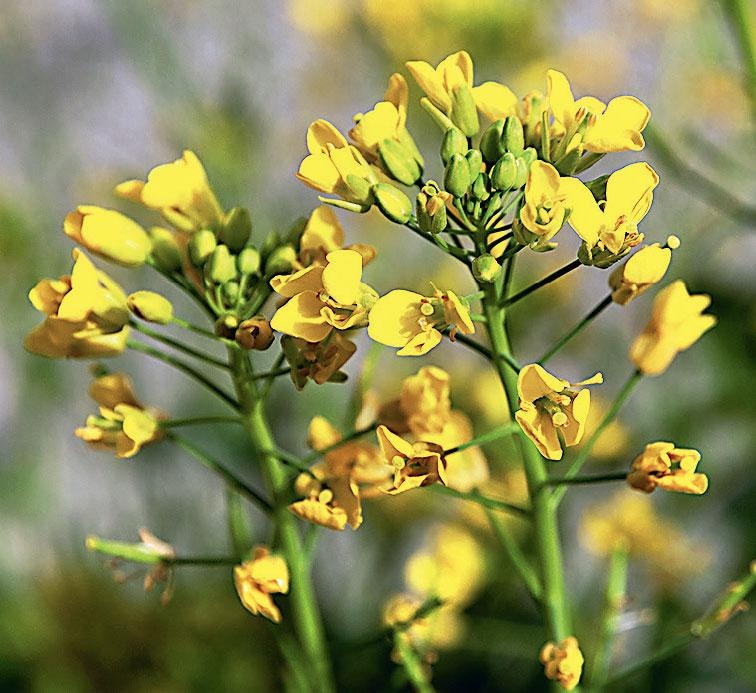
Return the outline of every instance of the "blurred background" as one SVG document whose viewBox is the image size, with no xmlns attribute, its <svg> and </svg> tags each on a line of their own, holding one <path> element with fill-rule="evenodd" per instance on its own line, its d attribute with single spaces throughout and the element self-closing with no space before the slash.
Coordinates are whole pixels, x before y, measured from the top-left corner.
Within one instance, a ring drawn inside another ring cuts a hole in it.
<svg viewBox="0 0 756 693">
<path fill-rule="evenodd" d="M 345 132 L 353 115 L 380 101 L 389 75 L 411 58 L 436 63 L 449 53 L 466 48 L 475 61 L 476 81 L 500 80 L 520 95 L 545 87 L 545 71 L 550 66 L 566 72 L 577 95 L 638 95 L 653 112 L 644 153 L 663 180 L 642 229 L 653 242 L 673 233 L 683 239 L 667 279 L 682 277 L 692 292 L 710 294 L 719 324 L 663 376 L 643 382 L 600 447 L 591 470 L 624 469 L 647 441 L 666 440 L 701 450 L 711 489 L 702 497 L 652 495 L 653 525 L 669 554 L 640 553 L 633 562 L 615 660 L 621 664 L 652 650 L 701 614 L 727 582 L 744 573 L 755 550 L 754 513 L 756 274 L 754 119 L 753 68 L 726 2 L 525 1 L 261 0 L 251 2 L 176 0 L 5 0 L 0 11 L 0 276 L 4 309 L 0 337 L 0 691 L 278 690 L 280 681 L 268 624 L 247 614 L 236 599 L 229 568 L 181 568 L 170 604 L 142 591 L 140 578 L 117 584 L 105 562 L 83 548 L 87 533 L 133 541 L 144 525 L 185 555 L 228 553 L 222 484 L 167 442 L 125 461 L 92 451 L 71 434 L 90 411 L 87 364 L 50 362 L 23 352 L 22 337 L 39 319 L 25 295 L 38 278 L 68 273 L 71 244 L 62 232 L 63 216 L 78 203 L 120 207 L 111 188 L 191 149 L 201 157 L 223 206 L 249 205 L 259 240 L 315 207 L 316 194 L 295 181 L 309 121 L 324 116 Z M 404 690 L 406 685 L 390 658 L 390 643 L 380 637 L 382 604 L 413 581 L 404 564 L 418 552 L 431 551 L 439 530 L 457 527 L 481 563 L 469 586 L 457 636 L 439 646 L 434 682 L 443 691 L 538 690 L 546 685 L 535 655 L 544 640 L 539 615 L 477 516 L 457 505 L 411 494 L 368 502 L 360 531 L 322 532 L 314 568 L 342 690 Z M 746 614 L 718 634 L 627 683 L 627 690 L 690 691 L 754 691 L 756 619 Z M 468 294 L 474 287 L 452 264 L 375 215 L 343 215 L 348 242 L 370 242 L 380 250 L 365 279 L 381 293 L 397 287 L 426 292 L 430 279 Z M 430 363 L 452 372 L 452 401 L 483 432 L 506 417 L 492 370 L 476 357 L 447 342 L 422 360 L 396 359 L 391 349 L 373 351 L 381 377 L 369 386 L 383 402 L 395 397 L 403 377 Z M 568 582 L 581 642 L 594 636 L 606 561 L 583 528 L 586 510 L 603 515 L 622 504 L 612 485 L 572 489 L 562 509 Z M 593 391 L 606 407 L 630 370 L 626 346 L 647 321 L 651 300 L 648 294 L 625 308 L 613 306 L 553 361 L 554 371 L 575 381 L 603 370 L 606 385 Z M 587 268 L 557 282 L 513 309 L 515 350 L 521 362 L 537 356 L 606 294 L 606 272 Z M 274 388 L 272 417 L 283 447 L 301 453 L 310 416 L 323 412 L 342 426 L 367 342 L 361 341 L 346 385 L 309 385 L 301 394 L 284 378 Z M 217 405 L 178 373 L 127 354 L 109 364 L 133 375 L 141 398 L 180 417 L 217 411 Z M 240 432 L 206 427 L 190 433 L 203 446 L 253 480 L 256 474 Z M 558 251 L 520 261 L 516 281 L 522 287 L 574 257 L 577 240 L 563 230 Z M 409 126 L 430 162 L 437 161 L 438 132 L 416 103 L 420 92 L 412 82 Z M 506 444 L 485 448 L 493 479 L 516 500 L 522 482 L 510 468 Z M 107 268 L 125 287 L 167 289 L 147 268 L 136 272 Z M 602 174 L 641 156 L 612 155 L 595 170 Z M 182 317 L 201 320 L 192 305 L 167 291 Z M 267 538 L 260 516 L 254 516 L 262 542 Z M 425 178 L 443 175 L 434 162 Z"/>
</svg>

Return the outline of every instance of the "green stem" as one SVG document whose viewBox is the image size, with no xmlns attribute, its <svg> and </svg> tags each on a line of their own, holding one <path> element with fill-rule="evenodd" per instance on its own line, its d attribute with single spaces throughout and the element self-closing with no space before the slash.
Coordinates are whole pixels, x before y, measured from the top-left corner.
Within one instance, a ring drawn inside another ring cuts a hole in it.
<svg viewBox="0 0 756 693">
<path fill-rule="evenodd" d="M 749 4 L 742 0 L 724 0 L 723 4 L 740 52 L 744 70 L 745 89 L 751 99 L 752 111 L 756 114 L 756 43 L 754 39 L 753 28 L 754 17 L 749 16 Z"/>
<path fill-rule="evenodd" d="M 270 375 L 262 387 L 260 394 L 261 399 L 266 400 L 275 381 L 276 375 Z M 276 358 L 272 366 L 270 373 L 276 373 L 281 367 L 285 359 L 285 355 L 282 350 L 281 352 Z"/>
<path fill-rule="evenodd" d="M 444 451 L 444 455 L 448 456 L 474 446 L 482 445 L 512 434 L 520 430 L 519 425 L 515 422 L 508 422 L 499 426 L 484 434 L 473 438 L 466 442 Z"/>
<path fill-rule="evenodd" d="M 246 428 L 252 447 L 274 500 L 273 518 L 280 547 L 288 565 L 291 580 L 290 601 L 295 630 L 302 650 L 312 672 L 311 683 L 313 690 L 323 693 L 334 691 L 330 661 L 326 646 L 325 636 L 315 596 L 307 560 L 295 517 L 287 508 L 286 499 L 289 489 L 289 478 L 284 468 L 274 452 L 276 445 L 265 415 L 264 405 L 256 388 L 247 353 L 229 349 L 229 358 Z"/>
<path fill-rule="evenodd" d="M 211 308 L 205 300 L 194 284 L 190 282 L 182 275 L 174 273 L 166 272 L 159 268 L 152 258 L 148 258 L 147 263 L 168 281 L 192 297 L 194 300 L 210 318 L 214 319 L 216 317 Z"/>
<path fill-rule="evenodd" d="M 261 373 L 257 373 L 250 377 L 254 380 L 266 379 L 267 380 L 272 379 L 278 376 L 289 374 L 291 372 L 291 368 L 287 366 L 287 367 L 276 368 L 270 371 Z"/>
<path fill-rule="evenodd" d="M 253 544 L 253 539 L 248 517 L 241 502 L 241 496 L 230 484 L 226 490 L 226 513 L 229 535 L 234 551 L 237 555 L 243 556 L 249 551 Z"/>
<path fill-rule="evenodd" d="M 221 342 L 228 346 L 236 343 L 233 340 L 225 339 L 212 332 L 178 317 L 174 316 L 171 321 L 172 324 L 210 339 Z"/>
<path fill-rule="evenodd" d="M 589 484 L 625 480 L 627 477 L 627 471 L 595 475 L 580 476 L 576 476 L 568 478 L 548 478 L 543 483 L 544 486 L 559 486 L 567 484 L 571 485 L 580 484 Z"/>
<path fill-rule="evenodd" d="M 166 420 L 159 423 L 164 428 L 173 428 L 185 426 L 210 424 L 221 423 L 241 423 L 240 417 L 218 416 L 204 416 L 200 417 L 192 417 Z"/>
<path fill-rule="evenodd" d="M 452 248 L 439 237 L 432 234 L 428 234 L 422 231 L 414 220 L 410 220 L 404 226 L 411 230 L 417 236 L 423 239 L 437 247 L 441 247 L 446 252 L 471 268 L 471 262 L 467 256 L 466 252 L 462 251 L 458 248 Z"/>
<path fill-rule="evenodd" d="M 143 343 L 129 339 L 127 342 L 127 347 L 156 359 L 160 360 L 168 364 L 181 371 L 201 384 L 221 399 L 227 404 L 234 409 L 240 408 L 237 401 L 212 382 L 209 378 L 197 371 L 190 365 L 176 358 L 157 349 L 155 349 Z"/>
<path fill-rule="evenodd" d="M 558 279 L 581 266 L 583 264 L 577 259 L 556 270 L 542 279 L 525 288 L 513 296 L 503 300 L 500 304 L 501 308 L 511 306 L 540 288 Z"/>
<path fill-rule="evenodd" d="M 407 637 L 403 635 L 400 631 L 396 631 L 394 637 L 394 644 L 396 653 L 398 657 L 410 684 L 417 693 L 434 693 L 435 689 L 428 680 L 428 677 L 419 654 L 413 649 Z"/>
<path fill-rule="evenodd" d="M 493 354 L 491 350 L 467 336 L 460 333 L 455 334 L 455 341 L 459 342 L 480 354 L 490 361 L 493 361 Z M 507 366 L 517 373 L 521 370 L 520 364 L 508 354 L 501 354 L 500 356 Z"/>
<path fill-rule="evenodd" d="M 625 549 L 619 548 L 612 552 L 607 576 L 604 609 L 601 628 L 589 678 L 590 688 L 597 691 L 604 685 L 611 661 L 613 644 L 626 595 L 626 591 L 628 564 L 628 553 Z"/>
<path fill-rule="evenodd" d="M 160 564 L 180 566 L 222 566 L 239 564 L 241 560 L 239 556 L 163 556 L 139 543 L 134 543 L 105 539 L 91 535 L 86 538 L 85 544 L 87 549 L 129 562 L 150 565 Z"/>
<path fill-rule="evenodd" d="M 483 507 L 493 510 L 498 510 L 506 512 L 528 519 L 531 517 L 531 512 L 527 509 L 520 506 L 486 496 L 476 491 L 463 492 L 456 489 L 438 484 L 426 487 L 439 494 L 452 496 L 464 500 L 473 502 Z"/>
<path fill-rule="evenodd" d="M 542 364 L 551 358 L 576 336 L 612 303 L 611 293 L 603 299 L 576 325 L 553 345 L 545 354 L 538 359 L 537 363 Z"/>
<path fill-rule="evenodd" d="M 578 475 L 579 471 L 590 456 L 593 448 L 604 431 L 613 421 L 626 400 L 643 375 L 638 371 L 634 371 L 622 387 L 611 407 L 589 439 L 583 444 L 564 476 L 560 481 L 561 485 L 551 493 L 553 502 L 557 507 L 567 489 L 566 483 Z"/>
<path fill-rule="evenodd" d="M 189 440 L 174 433 L 168 433 L 167 437 L 173 442 L 187 452 L 198 462 L 223 478 L 227 484 L 254 503 L 268 514 L 274 509 L 271 503 L 258 492 L 237 477 L 220 463 L 202 450 Z"/>
<path fill-rule="evenodd" d="M 129 324 L 135 329 L 151 338 L 211 365 L 228 370 L 228 365 L 226 362 L 204 353 L 189 346 L 180 341 L 151 329 L 144 325 L 132 320 Z"/>
</svg>

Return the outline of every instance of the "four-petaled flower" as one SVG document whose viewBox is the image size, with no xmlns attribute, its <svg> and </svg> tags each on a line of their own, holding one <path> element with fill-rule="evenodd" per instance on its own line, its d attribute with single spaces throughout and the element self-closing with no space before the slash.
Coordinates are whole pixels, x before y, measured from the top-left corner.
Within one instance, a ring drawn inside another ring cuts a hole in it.
<svg viewBox="0 0 756 693">
<path fill-rule="evenodd" d="M 273 554 L 264 546 L 257 546 L 253 552 L 252 559 L 245 561 L 240 565 L 234 567 L 234 582 L 240 599 L 243 605 L 254 615 L 261 615 L 276 623 L 280 623 L 281 619 L 280 611 L 273 601 L 271 595 L 278 593 L 287 594 L 289 587 L 289 572 L 286 562 L 283 557 Z"/>
<path fill-rule="evenodd" d="M 544 665 L 546 677 L 559 683 L 561 687 L 568 691 L 573 690 L 577 685 L 581 676 L 584 659 L 577 640 L 574 636 L 569 636 L 557 644 L 549 642 L 544 645 L 540 653 L 540 661 Z"/>
<path fill-rule="evenodd" d="M 443 454 L 443 448 L 438 444 L 422 441 L 411 443 L 392 432 L 385 426 L 381 425 L 376 430 L 382 455 L 386 463 L 394 468 L 393 486 L 385 491 L 390 494 L 395 494 L 423 486 L 427 486 L 437 482 L 446 486 L 446 461 Z"/>
<path fill-rule="evenodd" d="M 665 490 L 698 495 L 702 494 L 708 489 L 708 479 L 706 475 L 695 471 L 701 456 L 698 451 L 691 449 L 678 449 L 670 442 L 654 442 L 646 445 L 644 450 L 633 462 L 627 480 L 631 487 L 649 493 L 658 487 Z"/>
<path fill-rule="evenodd" d="M 612 300 L 619 305 L 626 305 L 664 277 L 671 260 L 671 252 L 669 248 L 661 247 L 658 243 L 642 248 L 612 272 L 609 278 L 609 285 L 612 290 Z"/>
<path fill-rule="evenodd" d="M 524 239 L 535 250 L 549 249 L 554 246 L 548 242 L 563 226 L 569 215 L 570 209 L 570 202 L 568 198 L 569 183 L 564 184 L 571 179 L 561 177 L 556 169 L 551 164 L 538 160 L 531 165 L 525 188 L 525 202 L 520 211 L 519 221 L 533 235 Z"/>
</svg>

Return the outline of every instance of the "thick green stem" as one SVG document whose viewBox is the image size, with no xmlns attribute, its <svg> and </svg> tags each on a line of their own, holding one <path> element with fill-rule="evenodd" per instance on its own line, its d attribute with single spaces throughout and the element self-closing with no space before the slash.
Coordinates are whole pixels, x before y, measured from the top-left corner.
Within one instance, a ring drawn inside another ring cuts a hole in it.
<svg viewBox="0 0 756 693">
<path fill-rule="evenodd" d="M 295 631 L 312 673 L 312 690 L 322 693 L 329 693 L 334 690 L 329 656 L 327 651 L 324 632 L 315 596 L 306 555 L 304 551 L 295 516 L 287 509 L 286 498 L 288 493 L 289 477 L 285 468 L 275 454 L 276 445 L 264 412 L 264 401 L 260 399 L 247 354 L 230 348 L 229 356 L 244 424 L 273 500 L 274 506 L 272 516 L 281 550 L 289 568 L 291 585 L 289 595 Z"/>
</svg>

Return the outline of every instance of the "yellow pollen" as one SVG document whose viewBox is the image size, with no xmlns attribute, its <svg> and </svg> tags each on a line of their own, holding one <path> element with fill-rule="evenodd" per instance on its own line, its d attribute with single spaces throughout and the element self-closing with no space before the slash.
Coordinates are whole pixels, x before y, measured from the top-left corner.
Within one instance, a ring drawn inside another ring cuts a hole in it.
<svg viewBox="0 0 756 693">
<path fill-rule="evenodd" d="M 404 468 L 406 464 L 405 459 L 399 455 L 395 455 L 392 459 L 391 463 L 394 468 L 400 470 Z"/>
<path fill-rule="evenodd" d="M 420 306 L 420 311 L 423 315 L 428 316 L 432 315 L 434 311 L 433 306 L 428 302 L 423 302 Z"/>
<path fill-rule="evenodd" d="M 326 504 L 330 503 L 333 499 L 333 492 L 329 489 L 325 489 L 320 492 L 318 499 L 320 503 Z"/>
<path fill-rule="evenodd" d="M 555 426 L 560 427 L 565 426 L 568 422 L 568 418 L 566 414 L 562 411 L 557 411 L 552 414 L 552 422 Z"/>
</svg>

